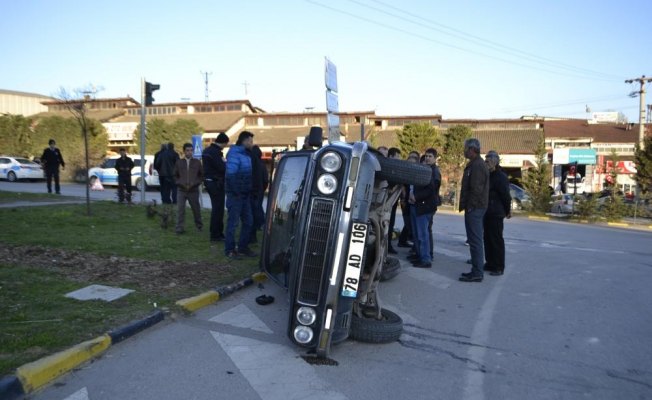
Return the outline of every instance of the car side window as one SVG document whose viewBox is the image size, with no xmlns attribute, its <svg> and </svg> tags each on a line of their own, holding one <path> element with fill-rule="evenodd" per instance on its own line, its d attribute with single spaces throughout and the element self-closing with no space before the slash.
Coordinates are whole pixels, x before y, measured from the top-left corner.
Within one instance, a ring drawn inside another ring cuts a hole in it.
<svg viewBox="0 0 652 400">
<path fill-rule="evenodd" d="M 106 169 L 109 168 L 114 168 L 115 166 L 116 159 L 107 159 L 102 167 Z"/>
<path fill-rule="evenodd" d="M 0 164 L 9 164 L 10 162 L 11 161 L 7 158 L 0 158 Z"/>
</svg>

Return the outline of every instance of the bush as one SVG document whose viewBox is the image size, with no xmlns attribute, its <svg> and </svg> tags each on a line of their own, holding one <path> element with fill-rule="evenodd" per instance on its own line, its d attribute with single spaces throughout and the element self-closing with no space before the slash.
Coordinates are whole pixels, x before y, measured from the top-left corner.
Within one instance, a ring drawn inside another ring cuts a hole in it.
<svg viewBox="0 0 652 400">
<path fill-rule="evenodd" d="M 575 211 L 580 219 L 587 220 L 591 223 L 597 219 L 598 204 L 596 196 L 575 196 L 574 201 L 575 207 Z"/>
</svg>

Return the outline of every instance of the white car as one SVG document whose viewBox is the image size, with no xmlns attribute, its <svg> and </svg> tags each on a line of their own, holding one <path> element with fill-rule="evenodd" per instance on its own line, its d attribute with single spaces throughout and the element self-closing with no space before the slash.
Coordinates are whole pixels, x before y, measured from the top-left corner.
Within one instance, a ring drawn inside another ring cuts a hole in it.
<svg viewBox="0 0 652 400">
<path fill-rule="evenodd" d="M 0 179 L 5 179 L 11 182 L 15 182 L 22 179 L 29 180 L 41 180 L 45 178 L 43 169 L 41 165 L 22 157 L 0 156 Z"/>
<path fill-rule="evenodd" d="M 575 201 L 572 194 L 564 194 L 554 198 L 551 208 L 551 213 L 562 214 L 571 214 L 574 210 L 574 203 Z"/>
<path fill-rule="evenodd" d="M 127 155 L 133 160 L 135 165 L 131 172 L 132 182 L 133 187 L 140 191 L 145 190 L 149 187 L 156 187 L 160 186 L 158 173 L 153 167 L 154 155 L 145 155 L 145 180 L 141 179 L 141 159 L 140 155 Z M 88 174 L 89 182 L 91 186 L 95 184 L 96 180 L 99 180 L 103 186 L 118 186 L 118 174 L 115 168 L 115 162 L 121 156 L 113 156 L 106 159 L 101 166 L 90 169 Z"/>
</svg>

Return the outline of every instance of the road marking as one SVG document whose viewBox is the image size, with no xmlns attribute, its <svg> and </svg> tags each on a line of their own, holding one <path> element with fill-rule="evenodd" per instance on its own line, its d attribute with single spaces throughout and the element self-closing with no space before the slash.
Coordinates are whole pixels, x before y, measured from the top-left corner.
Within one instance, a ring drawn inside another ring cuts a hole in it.
<svg viewBox="0 0 652 400">
<path fill-rule="evenodd" d="M 470 341 L 474 343 L 484 344 L 489 343 L 489 331 L 499 295 L 502 289 L 505 278 L 498 280 L 485 301 L 479 314 L 472 333 Z M 471 369 L 467 367 L 464 386 L 463 399 L 468 400 L 483 400 L 484 396 L 483 385 L 486 372 L 483 367 Z M 478 365 L 482 366 L 484 361 L 484 357 L 487 350 L 485 346 L 470 346 L 467 352 L 468 358 L 474 361 Z"/>
<path fill-rule="evenodd" d="M 227 354 L 262 400 L 310 399 L 337 400 L 343 400 L 348 399 L 344 394 L 330 389 L 330 385 L 318 376 L 314 367 L 308 364 L 286 345 L 275 344 L 254 339 L 211 331 L 212 336 Z M 243 303 L 225 312 L 212 318 L 211 321 L 267 332 L 272 332 L 270 328 L 261 320 Z"/>
<path fill-rule="evenodd" d="M 62 400 L 89 400 L 89 397 L 88 392 L 86 387 L 85 387 Z"/>
</svg>

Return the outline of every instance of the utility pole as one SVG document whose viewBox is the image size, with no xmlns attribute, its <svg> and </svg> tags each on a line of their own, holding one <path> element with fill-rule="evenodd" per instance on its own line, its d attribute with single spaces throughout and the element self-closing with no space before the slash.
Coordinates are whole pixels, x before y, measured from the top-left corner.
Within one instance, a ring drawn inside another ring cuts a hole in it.
<svg viewBox="0 0 652 400">
<path fill-rule="evenodd" d="M 249 96 L 248 95 L 248 86 L 251 84 L 245 80 L 242 84 L 244 87 L 245 97 Z"/>
<path fill-rule="evenodd" d="M 205 102 L 208 102 L 209 100 L 209 95 L 208 76 L 213 74 L 211 73 L 213 72 L 204 72 L 200 71 L 204 78 L 205 90 Z"/>
<path fill-rule="evenodd" d="M 639 127 L 639 145 L 641 150 L 645 149 L 644 148 L 645 130 L 645 104 L 645 83 L 652 82 L 652 78 L 648 78 L 644 75 L 641 76 L 643 77 L 625 80 L 625 83 L 630 83 L 638 82 L 640 85 L 640 91 L 638 92 L 640 99 L 640 104 Z"/>
</svg>

